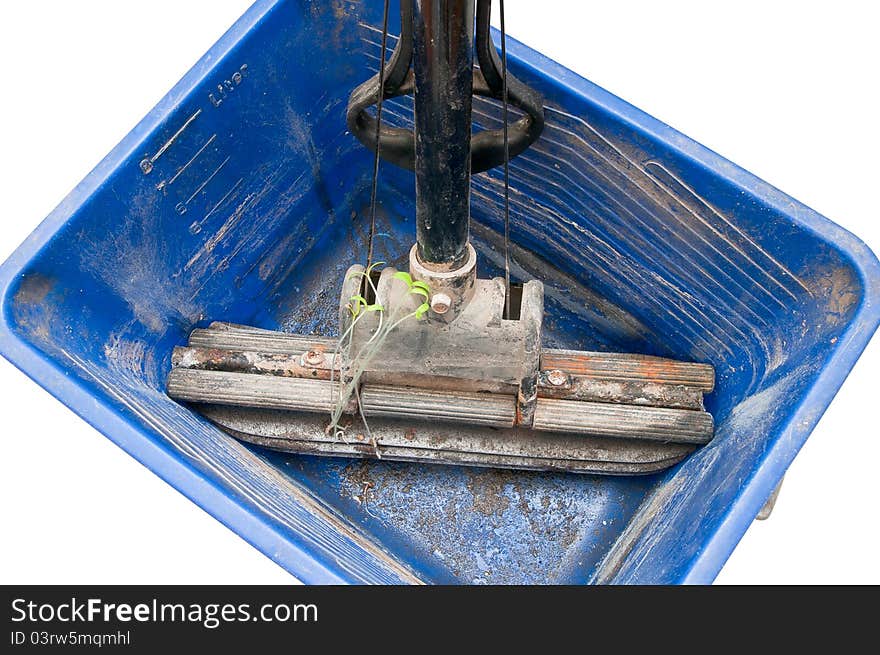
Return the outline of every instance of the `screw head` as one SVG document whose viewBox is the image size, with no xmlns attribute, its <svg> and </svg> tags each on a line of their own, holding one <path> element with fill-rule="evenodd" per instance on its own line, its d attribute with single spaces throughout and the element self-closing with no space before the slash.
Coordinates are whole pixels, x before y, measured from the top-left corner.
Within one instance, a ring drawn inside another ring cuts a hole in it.
<svg viewBox="0 0 880 655">
<path fill-rule="evenodd" d="M 565 385 L 568 381 L 568 377 L 566 373 L 559 369 L 555 369 L 548 372 L 546 376 L 547 381 L 554 386 L 561 386 Z"/>
<path fill-rule="evenodd" d="M 314 350 L 308 350 L 303 356 L 303 361 L 306 365 L 313 366 L 318 366 L 322 364 L 324 360 L 324 355 L 322 352 Z"/>
<path fill-rule="evenodd" d="M 432 311 L 437 314 L 442 315 L 448 312 L 451 307 L 452 301 L 451 297 L 448 294 L 440 292 L 433 295 L 430 303 Z"/>
</svg>

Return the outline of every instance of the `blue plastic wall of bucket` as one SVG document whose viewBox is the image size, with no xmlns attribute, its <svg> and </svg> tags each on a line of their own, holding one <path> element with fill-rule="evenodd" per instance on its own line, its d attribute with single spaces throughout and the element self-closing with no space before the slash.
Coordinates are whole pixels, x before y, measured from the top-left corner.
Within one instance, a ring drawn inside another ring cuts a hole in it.
<svg viewBox="0 0 880 655">
<path fill-rule="evenodd" d="M 377 68 L 381 2 L 259 1 L 40 226 L 0 269 L 1 353 L 97 429 L 274 560 L 305 582 L 654 583 L 711 582 L 821 416 L 880 321 L 880 264 L 865 245 L 836 225 L 698 144 L 524 46 L 510 43 L 511 71 L 546 96 L 547 127 L 539 142 L 511 165 L 514 276 L 543 279 L 547 290 L 546 346 L 656 354 L 712 363 L 718 371 L 717 390 L 706 400 L 718 426 L 716 439 L 670 471 L 645 477 L 607 477 L 498 471 L 284 455 L 241 444 L 163 394 L 172 346 L 184 343 L 190 330 L 216 319 L 305 333 L 334 334 L 337 293 L 347 265 L 364 259 L 371 156 L 344 128 L 347 94 Z M 407 172 L 381 167 L 378 256 L 389 263 L 402 263 L 414 238 L 413 179 Z M 493 170 L 473 179 L 473 233 L 482 276 L 498 273 L 501 173 Z M 481 127 L 498 126 L 500 111 L 496 102 L 477 99 L 474 118 Z M 400 98 L 386 105 L 386 118 L 404 126 L 411 121 L 412 101 Z"/>
</svg>

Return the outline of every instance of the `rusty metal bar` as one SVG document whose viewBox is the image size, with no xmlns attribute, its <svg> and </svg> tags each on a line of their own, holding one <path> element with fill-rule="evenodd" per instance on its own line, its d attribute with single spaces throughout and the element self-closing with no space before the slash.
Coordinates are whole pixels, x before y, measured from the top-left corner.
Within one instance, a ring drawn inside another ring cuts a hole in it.
<svg viewBox="0 0 880 655">
<path fill-rule="evenodd" d="M 361 391 L 361 406 L 366 416 L 406 417 L 424 420 L 437 420 L 495 427 L 512 427 L 516 420 L 516 407 L 514 397 L 498 394 L 477 393 L 448 391 L 442 392 L 386 386 L 365 385 Z"/>
<path fill-rule="evenodd" d="M 637 438 L 658 441 L 697 444 L 707 444 L 713 436 L 714 424 L 710 414 L 699 411 L 636 406 L 539 398 L 534 417 L 533 428 L 542 431 L 587 434 L 615 438 Z"/>
<path fill-rule="evenodd" d="M 329 380 L 337 358 L 333 354 L 311 350 L 300 355 L 285 353 L 269 353 L 193 347 L 175 347 L 172 354 L 172 367 L 181 368 L 272 375 L 286 377 Z M 334 377 L 340 379 L 338 373 Z M 338 371 L 338 364 L 334 369 Z"/>
<path fill-rule="evenodd" d="M 220 329 L 219 328 L 195 329 L 190 336 L 189 345 L 194 347 L 240 351 L 253 351 L 267 353 L 294 354 L 299 355 L 311 350 L 316 350 L 332 353 L 337 344 L 335 339 L 317 336 L 304 336 L 278 332 L 224 328 Z"/>
<path fill-rule="evenodd" d="M 236 406 L 320 412 L 330 412 L 339 394 L 339 384 L 324 380 L 292 378 L 269 375 L 258 375 L 236 372 L 174 368 L 168 375 L 167 392 L 170 397 L 189 402 L 224 404 Z"/>
<path fill-rule="evenodd" d="M 168 376 L 167 393 L 173 398 L 189 402 L 298 411 L 331 412 L 339 395 L 339 383 L 326 380 L 226 371 L 174 368 Z M 423 420 L 431 420 L 497 427 L 513 427 L 516 415 L 514 396 L 449 391 L 441 392 L 386 386 L 364 385 L 360 391 L 362 412 L 367 416 L 417 417 Z M 357 410 L 354 397 L 346 409 L 348 414 Z"/>
<path fill-rule="evenodd" d="M 634 354 L 619 354 L 548 349 L 543 351 L 541 361 L 542 370 L 562 370 L 569 374 L 612 381 L 637 381 L 686 386 L 708 392 L 713 391 L 715 381 L 714 368 L 707 364 L 684 362 L 665 358 Z"/>
<path fill-rule="evenodd" d="M 564 382 L 555 384 L 549 380 L 557 381 L 560 375 L 555 371 L 543 371 L 539 379 L 538 397 L 595 402 L 695 410 L 704 410 L 703 392 L 693 387 L 640 381 L 619 381 L 593 378 L 585 376 L 563 376 Z"/>
</svg>

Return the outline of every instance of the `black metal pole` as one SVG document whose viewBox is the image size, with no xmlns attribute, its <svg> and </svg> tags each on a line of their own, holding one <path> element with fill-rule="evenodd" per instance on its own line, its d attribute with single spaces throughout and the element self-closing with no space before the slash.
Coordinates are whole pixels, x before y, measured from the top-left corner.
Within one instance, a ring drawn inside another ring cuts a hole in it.
<svg viewBox="0 0 880 655">
<path fill-rule="evenodd" d="M 421 263 L 438 270 L 453 270 L 464 264 L 467 258 L 470 186 L 474 21 L 474 0 L 415 0 L 413 67 L 414 74 L 416 211 L 418 255 Z"/>
</svg>

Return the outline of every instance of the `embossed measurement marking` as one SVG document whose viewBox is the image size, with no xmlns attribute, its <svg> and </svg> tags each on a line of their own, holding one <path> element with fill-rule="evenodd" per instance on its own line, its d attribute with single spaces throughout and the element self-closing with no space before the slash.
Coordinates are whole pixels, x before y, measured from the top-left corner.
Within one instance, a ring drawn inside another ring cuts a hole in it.
<svg viewBox="0 0 880 655">
<path fill-rule="evenodd" d="M 248 70 L 247 64 L 243 64 L 240 68 L 231 75 L 229 79 L 224 80 L 216 86 L 216 91 L 209 94 L 208 98 L 214 107 L 219 107 L 228 96 L 232 92 L 242 83 Z"/>
<path fill-rule="evenodd" d="M 223 102 L 243 82 L 248 71 L 248 64 L 243 64 L 227 78 L 222 80 L 208 96 L 208 100 L 217 109 Z M 194 155 L 169 178 L 163 180 L 156 185 L 155 189 L 167 195 L 168 190 L 208 149 L 217 140 L 218 133 L 213 133 Z M 143 159 L 140 163 L 140 168 L 145 175 L 152 171 L 155 163 L 181 136 L 184 132 L 202 112 L 200 107 L 153 156 Z M 186 199 L 178 201 L 174 210 L 181 216 L 186 214 L 190 205 L 230 161 L 231 156 L 227 156 L 197 187 Z M 245 180 L 241 177 L 223 196 L 220 200 L 214 203 L 203 219 L 192 225 L 197 228 L 194 233 L 200 231 L 202 225 L 232 197 Z M 177 196 L 179 198 L 185 197 L 188 192 L 181 190 Z M 215 148 L 216 155 L 223 148 Z"/>
<path fill-rule="evenodd" d="M 244 180 L 244 178 L 240 178 L 233 186 L 214 206 L 205 216 L 201 223 L 203 223 L 209 219 L 226 201 L 233 193 L 237 190 Z"/>
<path fill-rule="evenodd" d="M 201 184 L 192 194 L 186 201 L 184 204 L 189 204 L 221 170 L 232 157 L 228 156 L 224 160 Z"/>
<path fill-rule="evenodd" d="M 181 135 L 198 117 L 203 112 L 200 107 L 183 125 L 153 156 L 144 159 L 139 163 L 140 168 L 145 175 L 150 173 L 153 169 L 155 163 L 177 140 Z"/>
<path fill-rule="evenodd" d="M 190 160 L 185 163 L 175 174 L 170 180 L 160 182 L 156 188 L 161 191 L 172 185 L 207 148 L 213 143 L 217 136 L 215 132 L 208 140 L 193 156 Z"/>
</svg>

